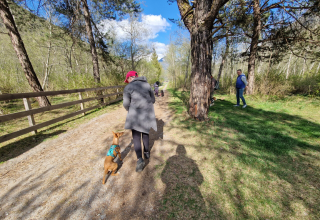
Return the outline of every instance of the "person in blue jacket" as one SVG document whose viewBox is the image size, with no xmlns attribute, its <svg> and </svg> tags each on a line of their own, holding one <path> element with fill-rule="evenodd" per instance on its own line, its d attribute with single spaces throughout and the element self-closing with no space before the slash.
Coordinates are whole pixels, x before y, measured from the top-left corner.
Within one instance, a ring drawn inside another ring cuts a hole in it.
<svg viewBox="0 0 320 220">
<path fill-rule="evenodd" d="M 236 107 L 240 106 L 240 97 L 243 103 L 243 107 L 241 108 L 246 108 L 247 105 L 246 104 L 245 98 L 243 96 L 244 89 L 246 88 L 248 84 L 245 74 L 243 74 L 241 69 L 238 69 L 237 72 L 238 75 L 236 83 L 236 87 L 237 93 L 236 92 L 237 104 L 233 106 L 237 106 Z"/>
</svg>

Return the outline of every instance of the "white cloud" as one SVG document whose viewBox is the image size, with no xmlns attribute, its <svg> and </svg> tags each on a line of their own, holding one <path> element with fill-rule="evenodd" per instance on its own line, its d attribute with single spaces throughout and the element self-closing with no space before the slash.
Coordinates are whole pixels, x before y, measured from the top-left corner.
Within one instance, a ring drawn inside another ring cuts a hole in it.
<svg viewBox="0 0 320 220">
<path fill-rule="evenodd" d="M 164 18 L 160 15 L 142 15 L 141 18 L 141 24 L 145 27 L 150 31 L 150 38 L 153 39 L 157 37 L 159 32 L 165 32 L 168 27 L 170 27 L 170 25 L 165 18 Z"/>
<path fill-rule="evenodd" d="M 145 39 L 143 40 L 150 40 L 155 39 L 158 35 L 159 32 L 165 32 L 170 26 L 170 25 L 165 18 L 164 18 L 160 15 L 142 15 L 140 19 L 136 22 L 138 27 L 142 27 L 148 30 L 149 34 L 145 35 Z M 100 24 L 101 30 L 106 33 L 107 32 L 112 35 L 119 40 L 124 41 L 128 39 L 129 38 L 129 34 L 125 32 L 125 30 L 130 28 L 129 18 L 124 20 L 119 21 L 113 20 L 106 20 Z"/>
<path fill-rule="evenodd" d="M 129 21 L 127 20 L 118 21 L 114 20 L 106 20 L 99 25 L 101 29 L 102 32 L 107 33 L 113 37 L 120 41 L 125 41 L 129 37 L 128 33 L 125 32 L 122 27 L 129 27 Z"/>
<path fill-rule="evenodd" d="M 169 46 L 163 43 L 158 42 L 154 42 L 153 45 L 153 46 L 155 49 L 158 56 L 158 58 L 159 60 L 164 57 L 168 47 Z"/>
<path fill-rule="evenodd" d="M 171 25 L 167 21 L 167 20 L 160 15 L 142 15 L 137 22 L 137 26 L 145 28 L 149 34 L 143 34 L 142 38 L 139 43 L 152 45 L 155 49 L 158 55 L 158 59 L 164 58 L 167 47 L 164 43 L 156 42 L 151 41 L 156 38 L 160 32 L 165 32 Z M 129 34 L 125 31 L 130 29 L 129 19 L 125 19 L 120 21 L 112 20 L 106 20 L 99 25 L 102 32 L 107 33 L 117 40 L 122 42 L 126 41 L 130 38 Z"/>
</svg>

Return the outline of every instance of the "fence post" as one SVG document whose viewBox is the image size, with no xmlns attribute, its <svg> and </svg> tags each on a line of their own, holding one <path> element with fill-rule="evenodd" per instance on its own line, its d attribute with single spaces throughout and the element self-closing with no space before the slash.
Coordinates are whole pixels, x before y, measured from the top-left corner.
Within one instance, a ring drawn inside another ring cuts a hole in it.
<svg viewBox="0 0 320 220">
<path fill-rule="evenodd" d="M 81 92 L 79 92 L 79 100 L 82 100 L 83 98 Z M 82 111 L 84 108 L 84 103 L 80 103 L 80 107 Z M 85 114 L 85 112 L 81 114 L 84 116 Z"/>
<path fill-rule="evenodd" d="M 23 101 L 26 112 L 27 111 L 32 109 L 31 104 L 29 98 L 23 98 Z M 29 123 L 29 125 L 30 127 L 35 125 L 35 122 L 33 114 L 27 116 Z M 37 130 L 35 130 L 31 132 L 34 134 L 37 134 Z"/>
<path fill-rule="evenodd" d="M 105 105 L 106 101 L 106 98 L 103 98 L 103 102 Z M 105 90 L 102 90 L 102 95 L 105 95 Z"/>
</svg>

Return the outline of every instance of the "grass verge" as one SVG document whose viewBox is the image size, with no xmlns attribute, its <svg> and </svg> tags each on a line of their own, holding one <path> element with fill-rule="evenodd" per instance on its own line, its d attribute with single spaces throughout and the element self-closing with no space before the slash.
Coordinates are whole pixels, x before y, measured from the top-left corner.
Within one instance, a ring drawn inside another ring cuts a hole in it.
<svg viewBox="0 0 320 220">
<path fill-rule="evenodd" d="M 175 165 L 170 169 L 163 168 L 161 175 L 170 177 L 173 181 L 168 181 L 165 194 L 161 202 L 162 217 L 169 218 L 231 219 L 317 219 L 320 215 L 320 115 L 319 110 L 320 100 L 296 96 L 277 99 L 246 97 L 248 106 L 244 109 L 235 106 L 235 96 L 216 95 L 224 101 L 218 100 L 210 109 L 209 114 L 210 122 L 198 122 L 187 117 L 185 104 L 188 99 L 187 93 L 169 89 L 172 96 L 169 105 L 175 112 L 175 118 L 169 127 L 171 135 L 175 137 L 175 143 L 179 143 L 176 156 L 170 158 L 166 163 Z M 173 168 L 175 174 L 170 176 L 170 173 Z"/>
</svg>

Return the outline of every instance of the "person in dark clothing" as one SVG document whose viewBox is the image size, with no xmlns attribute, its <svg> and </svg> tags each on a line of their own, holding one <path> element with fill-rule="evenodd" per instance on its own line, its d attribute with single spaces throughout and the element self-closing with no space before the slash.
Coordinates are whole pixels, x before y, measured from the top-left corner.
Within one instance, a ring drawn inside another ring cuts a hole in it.
<svg viewBox="0 0 320 220">
<path fill-rule="evenodd" d="M 246 108 L 246 102 L 243 96 L 244 89 L 247 87 L 248 83 L 246 79 L 246 78 L 245 74 L 243 74 L 241 69 L 238 69 L 237 72 L 238 75 L 236 83 L 236 87 L 237 93 L 236 92 L 237 104 L 233 106 L 237 107 L 240 106 L 240 97 L 242 101 L 243 103 L 243 107 L 241 108 Z"/>
<path fill-rule="evenodd" d="M 155 114 L 154 109 L 155 97 L 150 85 L 147 81 L 146 76 L 138 77 L 138 75 L 135 71 L 131 71 L 127 73 L 125 82 L 129 84 L 124 88 L 123 99 L 123 106 L 128 112 L 126 119 L 125 125 L 125 129 L 129 129 L 132 130 L 132 134 L 134 146 L 135 151 L 138 159 L 136 169 L 137 172 L 141 172 L 145 165 L 144 159 L 142 158 L 141 139 L 141 135 L 143 140 L 144 150 L 144 158 L 148 160 L 150 156 L 149 145 L 149 131 L 151 127 L 157 132 L 157 126 Z"/>
<path fill-rule="evenodd" d="M 157 96 L 159 96 L 158 91 L 159 93 L 159 83 L 158 80 L 155 84 L 154 82 L 154 88 L 155 96 L 159 97 Z"/>
</svg>

